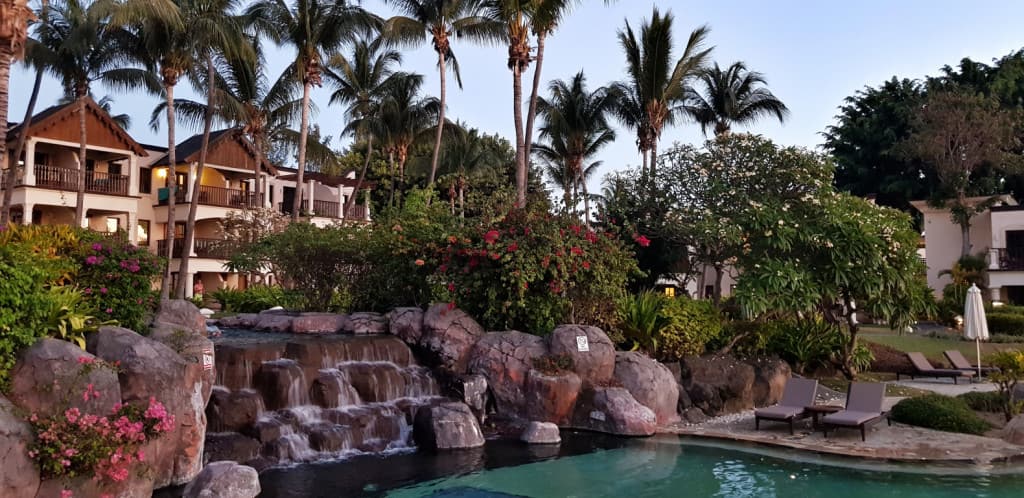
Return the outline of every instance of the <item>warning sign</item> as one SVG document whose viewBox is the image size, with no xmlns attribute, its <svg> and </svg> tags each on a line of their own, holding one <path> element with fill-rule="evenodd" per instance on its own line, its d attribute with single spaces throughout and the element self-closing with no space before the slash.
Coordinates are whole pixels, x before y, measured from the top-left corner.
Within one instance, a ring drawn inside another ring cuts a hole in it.
<svg viewBox="0 0 1024 498">
<path fill-rule="evenodd" d="M 202 352 L 202 363 L 204 371 L 209 371 L 213 369 L 214 361 L 214 357 L 213 350 L 209 348 L 205 348 Z"/>
<path fill-rule="evenodd" d="M 587 336 L 577 336 L 576 339 L 577 344 L 577 348 L 579 352 L 589 352 L 589 344 Z"/>
</svg>

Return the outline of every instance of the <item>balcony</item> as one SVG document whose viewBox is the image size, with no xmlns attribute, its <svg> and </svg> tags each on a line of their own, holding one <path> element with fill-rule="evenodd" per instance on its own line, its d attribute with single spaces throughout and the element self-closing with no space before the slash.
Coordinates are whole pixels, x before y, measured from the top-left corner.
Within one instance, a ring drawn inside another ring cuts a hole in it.
<svg viewBox="0 0 1024 498">
<path fill-rule="evenodd" d="M 194 238 L 194 257 L 212 259 L 229 259 L 231 252 L 225 241 L 221 239 L 203 238 Z M 175 238 L 172 257 L 177 258 L 181 257 L 184 240 L 183 238 Z M 161 256 L 166 255 L 167 247 L 167 240 L 161 240 L 157 242 L 157 254 Z"/>
<path fill-rule="evenodd" d="M 1024 247 L 1011 247 L 1009 248 L 995 248 L 991 250 L 995 259 L 989 270 L 1024 271 Z"/>
<path fill-rule="evenodd" d="M 263 197 L 256 193 L 243 190 L 202 185 L 198 191 L 198 202 L 203 205 L 242 209 L 246 208 L 253 209 L 261 207 Z M 176 192 L 176 203 L 181 204 L 188 202 L 187 189 L 179 188 Z M 166 205 L 169 197 L 167 188 L 160 188 L 158 192 L 158 205 Z"/>
<path fill-rule="evenodd" d="M 342 206 L 338 202 L 314 200 L 312 216 L 340 219 L 340 215 Z M 350 220 L 369 221 L 369 213 L 367 207 L 363 205 L 354 205 L 349 208 L 346 219 Z M 293 205 L 279 202 L 277 206 L 279 211 L 285 214 L 291 214 Z M 305 198 L 301 204 L 306 207 L 309 201 Z"/>
<path fill-rule="evenodd" d="M 81 172 L 76 169 L 64 168 L 47 165 L 34 165 L 35 186 L 70 191 L 77 191 Z M 109 195 L 127 196 L 130 177 L 126 175 L 114 174 L 102 172 L 88 171 L 85 178 L 85 192 Z"/>
</svg>

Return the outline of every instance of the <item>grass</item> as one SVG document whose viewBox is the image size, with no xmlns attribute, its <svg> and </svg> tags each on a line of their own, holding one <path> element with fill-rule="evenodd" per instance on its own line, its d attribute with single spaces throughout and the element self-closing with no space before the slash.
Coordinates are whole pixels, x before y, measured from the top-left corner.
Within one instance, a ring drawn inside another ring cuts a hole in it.
<svg viewBox="0 0 1024 498">
<path fill-rule="evenodd" d="M 973 362 L 976 355 L 975 343 L 969 341 L 931 337 L 908 334 L 900 335 L 884 327 L 864 326 L 860 337 L 865 340 L 891 347 L 903 352 L 922 352 L 936 367 L 947 364 L 942 351 L 951 350 L 958 350 Z M 1010 349 L 1024 349 L 1024 343 L 981 343 L 982 356 L 998 351 Z"/>
<path fill-rule="evenodd" d="M 886 396 L 897 397 L 914 397 L 931 393 L 928 391 L 891 383 L 886 385 Z M 874 372 L 864 372 L 857 375 L 857 381 L 864 382 L 887 382 L 895 380 L 895 374 Z M 818 379 L 821 384 L 840 393 L 846 393 L 850 382 L 841 376 L 832 378 Z"/>
</svg>

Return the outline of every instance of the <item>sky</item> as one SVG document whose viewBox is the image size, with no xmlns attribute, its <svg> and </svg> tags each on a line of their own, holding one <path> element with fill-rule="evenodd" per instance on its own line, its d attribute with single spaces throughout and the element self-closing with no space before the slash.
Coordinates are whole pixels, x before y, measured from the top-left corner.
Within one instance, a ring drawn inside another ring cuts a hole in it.
<svg viewBox="0 0 1024 498">
<path fill-rule="evenodd" d="M 685 0 L 619 0 L 608 7 L 600 0 L 585 0 L 547 41 L 541 80 L 566 79 L 583 69 L 591 89 L 625 78 L 625 62 L 616 35 L 627 19 L 635 29 L 654 7 L 674 13 L 676 53 L 680 53 L 690 31 L 705 23 L 711 28 L 712 59 L 724 67 L 739 59 L 766 76 L 769 89 L 792 110 L 784 125 L 768 118 L 745 130 L 764 135 L 779 144 L 818 147 L 822 142 L 821 132 L 832 124 L 843 99 L 867 85 L 874 86 L 892 77 L 922 78 L 968 57 L 985 63 L 1024 47 L 1024 32 L 1019 21 L 1024 18 L 1024 2 L 985 0 L 970 2 L 950 0 L 863 0 L 855 2 L 780 0 L 765 1 L 723 0 L 698 2 Z M 456 38 L 453 47 L 461 65 L 464 88 L 459 90 L 449 76 L 447 116 L 488 132 L 514 138 L 511 73 L 506 66 L 506 49 L 498 46 L 479 47 Z M 150 113 L 160 97 L 137 94 L 121 95 L 103 88 L 94 88 L 96 96 L 112 95 L 116 113 L 128 113 L 133 120 L 130 132 L 139 142 L 166 145 L 166 136 L 147 127 Z M 600 153 L 604 166 L 590 183 L 595 192 L 605 173 L 640 164 L 632 132 L 620 128 L 616 141 Z M 436 96 L 439 89 L 436 56 L 429 45 L 404 52 L 403 70 L 425 74 L 424 91 Z M 12 71 L 10 121 L 19 121 L 25 112 L 33 75 L 19 67 Z M 327 106 L 329 91 L 325 87 L 312 95 L 320 110 L 313 118 L 325 133 L 336 135 L 344 125 L 340 108 Z M 700 144 L 704 139 L 698 126 L 686 123 L 663 131 L 661 150 L 673 142 Z M 37 109 L 55 104 L 62 90 L 55 80 L 47 77 Z M 275 49 L 267 58 L 274 78 L 293 56 L 285 49 Z M 382 0 L 364 0 L 363 6 L 385 17 L 394 13 Z M 196 95 L 183 85 L 179 85 L 178 96 Z M 527 93 L 533 76 L 532 69 L 523 77 Z M 191 130 L 179 128 L 178 135 L 185 139 Z M 350 140 L 335 138 L 333 144 L 344 144 Z"/>
</svg>

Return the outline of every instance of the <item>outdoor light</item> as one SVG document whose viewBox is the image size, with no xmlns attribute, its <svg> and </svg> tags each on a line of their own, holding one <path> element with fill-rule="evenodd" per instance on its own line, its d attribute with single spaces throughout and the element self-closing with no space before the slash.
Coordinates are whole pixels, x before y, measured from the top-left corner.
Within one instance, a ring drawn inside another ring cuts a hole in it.
<svg viewBox="0 0 1024 498">
<path fill-rule="evenodd" d="M 167 169 L 163 168 L 160 169 L 157 169 L 156 172 L 157 177 L 162 179 L 167 177 Z"/>
</svg>

